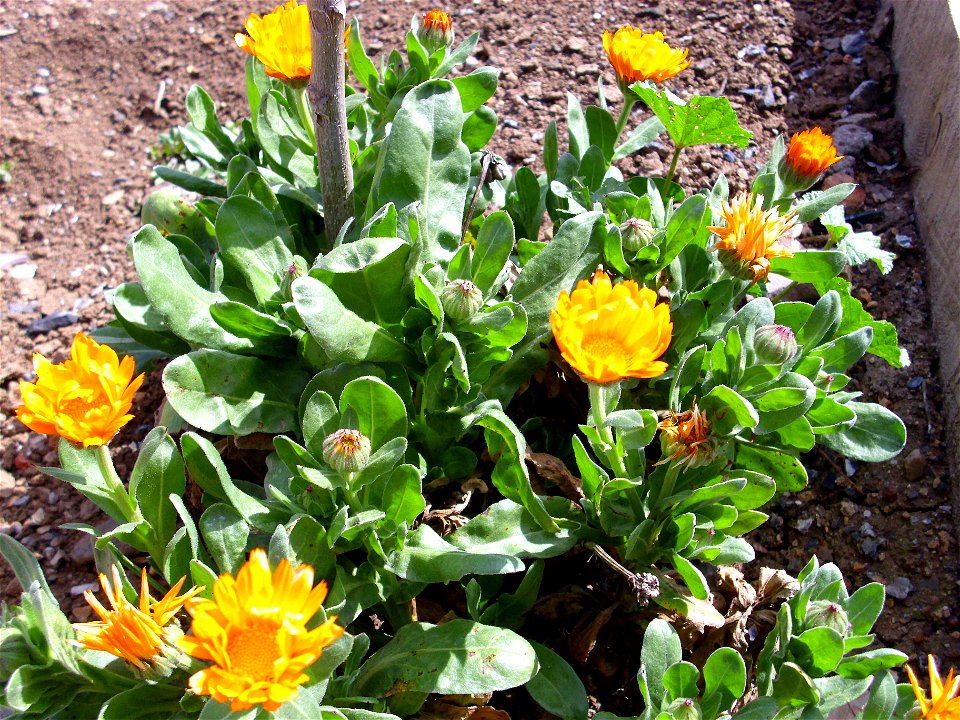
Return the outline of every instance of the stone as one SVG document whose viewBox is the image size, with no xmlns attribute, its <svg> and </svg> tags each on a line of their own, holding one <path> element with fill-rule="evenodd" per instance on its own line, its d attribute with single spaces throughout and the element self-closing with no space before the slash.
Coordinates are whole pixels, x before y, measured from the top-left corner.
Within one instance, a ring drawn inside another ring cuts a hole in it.
<svg viewBox="0 0 960 720">
<path fill-rule="evenodd" d="M 844 53 L 852 55 L 858 55 L 862 53 L 866 46 L 867 42 L 865 34 L 861 31 L 857 31 L 843 36 L 840 42 L 840 48 Z"/>
<path fill-rule="evenodd" d="M 872 109 L 877 103 L 881 89 L 881 83 L 875 80 L 865 80 L 851 93 L 850 98 L 851 106 L 855 109 L 861 111 L 866 111 Z"/>
<path fill-rule="evenodd" d="M 911 482 L 916 482 L 923 478 L 928 472 L 928 467 L 926 459 L 923 452 L 920 448 L 916 448 L 908 454 L 903 463 L 905 478 Z"/>
<path fill-rule="evenodd" d="M 869 143 L 873 142 L 873 134 L 867 129 L 855 124 L 844 124 L 836 128 L 832 135 L 833 142 L 839 153 L 845 155 L 858 153 L 865 149 Z"/>
<path fill-rule="evenodd" d="M 589 45 L 585 39 L 581 37 L 572 37 L 567 42 L 564 48 L 565 52 L 577 53 L 581 53 L 588 49 Z"/>
<path fill-rule="evenodd" d="M 16 479 L 11 473 L 4 469 L 0 469 L 0 499 L 4 499 L 10 497 L 14 492 L 16 485 Z"/>
<path fill-rule="evenodd" d="M 76 313 L 67 311 L 58 311 L 45 316 L 31 323 L 26 330 L 27 335 L 35 335 L 44 334 L 56 329 L 68 326 L 79 322 L 80 318 Z"/>
<path fill-rule="evenodd" d="M 899 575 L 886 585 L 886 594 L 898 600 L 905 600 L 914 590 L 914 586 L 908 578 Z"/>
</svg>

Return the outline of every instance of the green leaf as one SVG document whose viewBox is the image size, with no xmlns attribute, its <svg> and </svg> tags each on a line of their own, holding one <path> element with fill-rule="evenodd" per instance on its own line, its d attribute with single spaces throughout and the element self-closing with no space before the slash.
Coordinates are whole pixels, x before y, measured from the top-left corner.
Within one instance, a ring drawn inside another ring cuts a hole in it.
<svg viewBox="0 0 960 720">
<path fill-rule="evenodd" d="M 795 664 L 791 662 L 785 662 L 780 666 L 778 675 L 773 685 L 773 697 L 781 707 L 798 707 L 819 702 L 820 696 L 811 679 Z"/>
<path fill-rule="evenodd" d="M 892 673 L 888 671 L 882 671 L 875 677 L 870 690 L 870 696 L 867 703 L 864 707 L 862 718 L 865 720 L 869 718 L 873 720 L 891 720 L 897 703 L 897 694 L 896 681 Z"/>
<path fill-rule="evenodd" d="M 289 324 L 272 315 L 262 313 L 240 302 L 227 301 L 212 304 L 209 309 L 210 314 L 216 323 L 226 331 L 258 343 L 258 349 L 261 354 L 284 356 L 289 355 L 293 330 Z M 275 347 L 270 347 L 271 342 Z"/>
<path fill-rule="evenodd" d="M 391 334 L 376 324 L 365 320 L 345 307 L 331 288 L 311 277 L 301 277 L 292 284 L 294 303 L 309 332 L 334 362 L 358 363 L 367 361 L 378 362 L 404 362 L 410 359 L 410 351 Z"/>
<path fill-rule="evenodd" d="M 489 106 L 483 105 L 470 114 L 464 119 L 461 137 L 462 141 L 471 153 L 481 151 L 494 135 L 497 127 L 497 115 Z"/>
<path fill-rule="evenodd" d="M 865 635 L 869 633 L 882 611 L 885 600 L 885 587 L 879 583 L 870 583 L 860 588 L 847 599 L 843 606 L 851 626 L 851 632 L 855 635 Z"/>
<path fill-rule="evenodd" d="M 747 147 L 753 134 L 740 126 L 736 114 L 725 96 L 693 96 L 684 104 L 672 101 L 666 91 L 661 91 L 644 84 L 636 83 L 630 87 L 661 121 L 677 147 L 682 148 L 704 144 L 732 144 L 741 147 Z"/>
<path fill-rule="evenodd" d="M 297 401 L 310 377 L 298 364 L 234 355 L 216 350 L 199 350 L 175 359 L 164 369 L 163 384 L 169 403 L 180 416 L 193 425 L 208 432 L 220 434 L 247 435 L 255 432 L 280 433 L 295 429 L 298 425 Z"/>
<path fill-rule="evenodd" d="M 643 121 L 630 133 L 625 141 L 615 149 L 612 160 L 615 161 L 625 158 L 641 149 L 655 140 L 665 129 L 665 127 L 658 117 L 654 116 Z"/>
<path fill-rule="evenodd" d="M 214 303 L 229 300 L 225 295 L 208 291 L 197 284 L 186 269 L 176 246 L 166 239 L 152 226 L 145 226 L 135 235 L 133 243 L 133 260 L 145 293 L 151 304 L 164 318 L 167 324 L 176 335 L 192 345 L 232 351 L 243 351 L 252 349 L 251 341 L 235 336 L 221 328 L 211 317 L 209 307 Z"/>
<path fill-rule="evenodd" d="M 700 671 L 698 667 L 686 661 L 682 661 L 669 666 L 663 677 L 663 686 L 667 693 L 667 701 L 672 701 L 682 698 L 696 698 L 700 696 L 700 691 L 698 685 L 700 677 Z"/>
<path fill-rule="evenodd" d="M 408 428 L 406 406 L 395 390 L 378 378 L 368 376 L 351 381 L 345 387 L 340 398 L 339 410 L 342 416 L 350 408 L 356 412 L 359 423 L 358 429 L 371 440 L 372 450 L 377 450 L 389 440 L 406 437 Z"/>
<path fill-rule="evenodd" d="M 852 680 L 836 675 L 832 675 L 814 680 L 814 684 L 820 697 L 817 707 L 825 717 L 834 710 L 838 709 L 855 701 L 865 693 L 872 682 L 872 678 L 867 678 L 860 680 Z"/>
<path fill-rule="evenodd" d="M 608 166 L 614 156 L 614 146 L 618 138 L 615 120 L 608 111 L 596 106 L 588 106 L 585 112 L 585 120 L 587 124 L 589 143 L 599 148 Z"/>
<path fill-rule="evenodd" d="M 857 418 L 853 427 L 836 433 L 819 436 L 818 442 L 849 458 L 869 462 L 881 462 L 893 458 L 902 450 L 906 443 L 906 429 L 901 419 L 891 411 L 878 404 L 852 401 L 844 404 L 856 413 Z"/>
<path fill-rule="evenodd" d="M 374 483 L 367 492 L 376 507 L 383 511 L 385 515 L 385 520 L 392 521 L 397 527 L 403 523 L 412 523 L 425 507 L 425 501 L 422 494 L 422 485 L 420 475 L 416 468 L 410 465 L 400 465 L 394 469 L 387 480 L 382 483 Z M 377 501 L 378 491 L 381 487 L 379 499 Z"/>
<path fill-rule="evenodd" d="M 398 212 L 419 201 L 418 215 L 421 237 L 430 258 L 447 261 L 459 247 L 461 228 L 470 172 L 470 152 L 461 140 L 463 121 L 460 97 L 452 83 L 446 80 L 431 80 L 416 87 L 406 95 L 383 147 L 378 171 L 372 183 L 370 208 L 378 208 L 392 201 Z"/>
<path fill-rule="evenodd" d="M 409 534 L 402 549 L 389 554 L 384 563 L 386 568 L 397 575 L 413 582 L 447 582 L 459 580 L 467 575 L 495 575 L 522 571 L 525 567 L 521 560 L 512 555 L 472 552 L 458 548 L 436 534 L 429 525 L 420 525 L 416 530 Z"/>
<path fill-rule="evenodd" d="M 15 539 L 8 535 L 0 533 L 0 553 L 11 567 L 23 591 L 27 591 L 35 581 L 46 595 L 47 599 L 56 606 L 58 605 L 37 560 L 29 550 Z"/>
<path fill-rule="evenodd" d="M 442 625 L 412 623 L 401 627 L 392 640 L 365 661 L 352 688 L 355 694 L 380 697 L 411 691 L 444 694 L 482 693 L 512 688 L 529 681 L 537 672 L 537 658 L 534 650 L 528 642 L 512 631 L 483 625 L 468 620 L 456 619 Z"/>
<path fill-rule="evenodd" d="M 681 661 L 682 655 L 680 640 L 672 625 L 658 618 L 650 622 L 644 633 L 641 651 L 641 664 L 638 674 L 640 689 L 647 707 L 660 708 L 664 697 L 664 675 L 671 666 Z"/>
<path fill-rule="evenodd" d="M 701 600 L 707 600 L 710 596 L 710 592 L 705 578 L 701 572 L 687 559 L 675 553 L 670 557 L 673 565 L 694 597 Z"/>
<path fill-rule="evenodd" d="M 751 398 L 752 402 L 758 411 L 760 420 L 755 430 L 758 435 L 766 434 L 784 427 L 803 416 L 816 400 L 817 390 L 811 381 L 797 373 L 789 372 L 783 374 L 777 381 L 775 387 Z"/>
<path fill-rule="evenodd" d="M 499 288 L 495 286 L 513 249 L 515 236 L 513 223 L 505 212 L 499 211 L 486 217 L 477 236 L 476 247 L 471 264 L 471 279 L 483 293 L 486 298 L 492 296 Z"/>
<path fill-rule="evenodd" d="M 794 281 L 804 283 L 818 283 L 834 278 L 842 271 L 846 264 L 846 257 L 838 251 L 827 250 L 819 251 L 810 250 L 795 253 L 792 257 L 773 258 L 770 262 L 770 271 L 782 275 Z"/>
<path fill-rule="evenodd" d="M 874 261 L 882 274 L 887 274 L 891 272 L 896 255 L 891 252 L 881 249 L 880 245 L 881 241 L 880 237 L 871 232 L 850 232 L 836 245 L 837 249 L 845 255 L 848 264 L 854 267 L 870 260 Z"/>
<path fill-rule="evenodd" d="M 866 678 L 888 669 L 902 665 L 908 659 L 907 655 L 897 649 L 881 648 L 844 658 L 836 669 L 838 674 L 846 678 L 857 679 Z"/>
<path fill-rule="evenodd" d="M 564 720 L 581 720 L 587 716 L 588 700 L 586 691 L 575 670 L 559 655 L 552 650 L 538 643 L 532 642 L 539 665 L 539 672 L 527 682 L 526 687 L 531 696 L 542 708 Z"/>
<path fill-rule="evenodd" d="M 842 334 L 851 332 L 865 326 L 873 327 L 874 334 L 868 352 L 884 359 L 893 367 L 899 368 L 909 364 L 909 357 L 904 349 L 899 348 L 896 329 L 889 321 L 877 321 L 865 310 L 859 300 L 851 296 L 851 284 L 840 278 L 834 278 L 826 283 L 818 285 L 818 290 L 822 293 L 826 290 L 835 290 L 839 293 L 843 318 L 837 331 Z"/>
<path fill-rule="evenodd" d="M 839 293 L 832 290 L 825 293 L 818 301 L 811 311 L 804 302 L 804 308 L 809 314 L 799 327 L 795 327 L 797 343 L 805 349 L 810 349 L 818 345 L 825 338 L 831 338 L 839 327 L 843 314 L 841 300 Z M 777 305 L 777 322 L 787 322 L 781 316 L 781 311 L 786 309 L 783 305 L 795 305 L 795 303 Z"/>
<path fill-rule="evenodd" d="M 829 343 L 822 345 L 811 351 L 810 356 L 823 358 L 823 371 L 830 373 L 842 373 L 865 354 L 872 343 L 873 331 L 872 327 L 866 326 L 837 338 Z"/>
<path fill-rule="evenodd" d="M 577 539 L 573 533 L 563 529 L 553 532 L 543 530 L 530 513 L 522 506 L 510 500 L 501 500 L 491 506 L 445 538 L 451 545 L 469 552 L 485 554 L 497 554 L 521 558 L 547 558 L 561 555 L 576 545 Z M 569 506 L 562 500 L 554 504 L 560 506 Z"/>
<path fill-rule="evenodd" d="M 808 478 L 804 467 L 797 458 L 776 448 L 761 445 L 754 443 L 741 442 L 736 444 L 736 465 L 769 476 L 775 480 L 777 492 L 797 492 L 806 487 Z"/>
<path fill-rule="evenodd" d="M 184 466 L 175 442 L 163 427 L 154 427 L 144 440 L 129 480 L 129 494 L 134 497 L 142 515 L 150 526 L 157 541 L 164 545 L 170 540 L 176 528 L 176 510 L 168 499 L 169 495 L 183 496 L 186 486 Z"/>
<path fill-rule="evenodd" d="M 844 654 L 844 647 L 843 638 L 836 630 L 826 627 L 817 627 L 804 632 L 791 640 L 789 648 L 797 663 L 808 674 L 813 677 L 821 677 L 835 670 Z"/>
<path fill-rule="evenodd" d="M 724 385 L 717 385 L 700 401 L 700 407 L 707 411 L 712 427 L 721 435 L 735 434 L 744 428 L 753 428 L 759 423 L 759 417 L 756 410 L 752 404 L 732 389 Z"/>
<path fill-rule="evenodd" d="M 582 158 L 590 145 L 588 128 L 581 105 L 576 96 L 568 92 L 567 96 L 568 106 L 567 112 L 568 140 L 569 152 L 577 159 Z"/>
<path fill-rule="evenodd" d="M 475 32 L 469 36 L 455 49 L 447 55 L 445 61 L 433 72 L 433 77 L 442 77 L 449 73 L 452 69 L 466 61 L 475 50 L 480 36 L 479 32 Z"/>
<path fill-rule="evenodd" d="M 825 191 L 811 191 L 802 196 L 796 206 L 797 215 L 801 222 L 808 223 L 816 219 L 833 207 L 838 205 L 850 195 L 858 187 L 853 183 L 842 183 L 832 187 Z"/>
<path fill-rule="evenodd" d="M 702 247 L 705 245 L 708 235 L 706 229 L 710 216 L 705 198 L 701 195 L 693 195 L 685 200 L 672 214 L 665 229 L 659 258 L 655 264 L 655 268 L 659 270 L 670 264 L 684 248 L 692 244 Z"/>
<path fill-rule="evenodd" d="M 235 574 L 246 560 L 249 527 L 239 512 L 229 505 L 222 503 L 215 503 L 206 509 L 200 519 L 199 526 L 206 546 L 221 573 Z"/>
<path fill-rule="evenodd" d="M 363 318 L 381 325 L 398 324 L 409 307 L 408 303 L 403 301 L 405 292 L 403 288 L 407 262 L 410 252 L 410 245 L 398 238 L 375 237 L 362 239 L 341 245 L 317 260 L 310 272 L 311 276 L 318 279 L 332 289 L 344 307 Z"/>
<path fill-rule="evenodd" d="M 456 88 L 460 96 L 462 110 L 465 114 L 474 111 L 486 102 L 496 92 L 500 72 L 496 67 L 483 66 L 468 74 L 452 78 L 451 82 Z"/>
<path fill-rule="evenodd" d="M 703 673 L 705 684 L 702 705 L 705 716 L 712 717 L 718 712 L 728 711 L 736 700 L 742 696 L 746 688 L 746 668 L 743 659 L 737 651 L 729 647 L 722 647 L 711 653 L 704 666 Z"/>
<path fill-rule="evenodd" d="M 226 198 L 228 194 L 227 188 L 218 182 L 198 177 L 186 172 L 165 166 L 156 166 L 152 169 L 158 178 L 192 192 L 206 196 Z"/>
</svg>

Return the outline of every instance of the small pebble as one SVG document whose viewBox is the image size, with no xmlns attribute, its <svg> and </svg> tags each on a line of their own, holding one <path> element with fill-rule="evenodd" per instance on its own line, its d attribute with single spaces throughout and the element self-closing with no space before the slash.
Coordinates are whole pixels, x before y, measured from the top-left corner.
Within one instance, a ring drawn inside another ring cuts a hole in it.
<svg viewBox="0 0 960 720">
<path fill-rule="evenodd" d="M 923 385 L 924 379 L 922 376 L 913 376 L 907 383 L 907 387 L 910 389 L 917 389 Z"/>
<path fill-rule="evenodd" d="M 914 586 L 908 578 L 902 576 L 898 576 L 886 586 L 886 594 L 898 600 L 905 600 L 914 590 Z"/>
</svg>

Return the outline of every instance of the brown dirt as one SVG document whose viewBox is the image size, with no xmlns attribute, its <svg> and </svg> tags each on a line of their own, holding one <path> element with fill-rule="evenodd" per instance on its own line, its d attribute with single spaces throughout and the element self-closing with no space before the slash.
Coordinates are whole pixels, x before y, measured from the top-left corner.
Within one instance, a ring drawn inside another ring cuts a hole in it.
<svg viewBox="0 0 960 720">
<path fill-rule="evenodd" d="M 809 457 L 815 472 L 808 490 L 775 504 L 771 520 L 755 537 L 759 561 L 797 572 L 810 554 L 838 563 L 852 586 L 875 580 L 896 582 L 901 598 L 890 600 L 879 626 L 880 640 L 915 656 L 934 651 L 944 664 L 960 664 L 957 554 L 944 453 L 936 347 L 930 328 L 923 246 L 913 222 L 908 168 L 903 165 L 901 129 L 891 107 L 896 80 L 888 55 L 889 29 L 871 2 L 779 0 L 718 5 L 706 1 L 662 0 L 657 4 L 552 2 L 522 4 L 477 0 L 450 5 L 459 37 L 482 30 L 478 61 L 503 68 L 502 84 L 492 103 L 502 122 L 492 148 L 515 166 L 526 163 L 538 170 L 542 131 L 550 119 L 564 117 L 566 90 L 575 90 L 583 102 L 596 103 L 595 80 L 600 72 L 610 101 L 617 106 L 620 98 L 599 42 L 601 31 L 626 23 L 663 30 L 671 43 L 688 47 L 695 66 L 670 84 L 676 92 L 725 92 L 755 138 L 756 148 L 698 148 L 684 156 L 678 180 L 691 188 L 726 173 L 734 190 L 744 189 L 756 163 L 766 157 L 776 135 L 819 124 L 833 132 L 853 111 L 867 114 L 854 118 L 874 139 L 841 167 L 866 189 L 852 213 L 863 213 L 856 227 L 875 231 L 899 256 L 892 274 L 882 277 L 872 265 L 852 273 L 856 291 L 870 311 L 895 323 L 914 364 L 898 372 L 872 356 L 857 366 L 857 388 L 896 411 L 908 426 L 908 444 L 901 457 L 886 464 L 853 466 L 827 451 Z M 25 253 L 36 274 L 23 280 L 0 272 L 0 407 L 3 411 L 0 480 L 0 528 L 35 550 L 55 590 L 78 620 L 88 618 L 76 588 L 95 579 L 88 541 L 56 527 L 63 522 L 102 522 L 97 509 L 64 484 L 39 474 L 36 467 L 56 464 L 55 445 L 21 427 L 12 414 L 19 400 L 17 381 L 30 377 L 32 351 L 61 360 L 74 333 L 109 321 L 102 290 L 135 277 L 125 249 L 127 237 L 139 227 L 138 208 L 152 185 L 148 152 L 160 133 L 185 120 L 183 98 L 190 85 L 199 81 L 217 101 L 223 118 L 243 116 L 243 57 L 230 40 L 249 10 L 268 11 L 272 4 L 223 0 L 214 6 L 197 0 L 128 3 L 116 0 L 0 1 L 1 161 L 12 163 L 10 182 L 0 185 L 0 253 Z M 358 15 L 371 55 L 398 44 L 412 14 L 429 8 L 407 3 L 350 2 L 348 13 Z M 160 395 L 158 376 L 150 376 L 135 409 L 139 416 L 113 444 L 122 475 L 149 426 Z M 55 312 L 76 312 L 76 320 L 61 329 L 31 335 L 30 324 Z M 661 173 L 670 152 L 666 148 L 644 152 L 629 168 Z M 877 80 L 876 96 L 851 109 L 849 94 L 865 79 Z M 15 603 L 20 591 L 5 564 L 0 563 L 2 599 Z M 859 30 L 867 34 L 861 53 L 844 53 L 840 39 Z M 896 235 L 909 238 L 910 248 L 895 241 Z"/>
</svg>

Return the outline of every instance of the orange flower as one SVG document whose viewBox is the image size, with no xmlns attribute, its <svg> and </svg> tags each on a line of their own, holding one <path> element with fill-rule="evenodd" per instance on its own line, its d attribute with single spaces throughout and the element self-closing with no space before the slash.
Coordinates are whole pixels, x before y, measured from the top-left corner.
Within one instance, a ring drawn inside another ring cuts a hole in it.
<svg viewBox="0 0 960 720">
<path fill-rule="evenodd" d="M 309 13 L 307 5 L 299 5 L 296 0 L 288 1 L 262 17 L 254 13 L 250 14 L 245 23 L 246 34 L 236 33 L 234 40 L 239 47 L 262 62 L 268 75 L 281 80 L 302 84 L 310 78 L 312 58 Z"/>
<path fill-rule="evenodd" d="M 222 704 L 228 702 L 233 713 L 259 705 L 271 712 L 297 694 L 299 686 L 309 679 L 303 671 L 320 657 L 324 648 L 336 641 L 344 632 L 332 616 L 313 630 L 307 630 L 307 624 L 320 608 L 328 592 L 325 581 L 313 586 L 314 570 L 306 564 L 294 569 L 287 560 L 282 560 L 272 574 L 265 551 L 256 548 L 235 577 L 221 574 L 213 587 L 214 600 L 193 599 L 186 606 L 193 619 L 190 634 L 179 639 L 180 648 L 193 657 L 214 663 L 190 677 L 189 687 L 196 695 L 209 695 Z"/>
<path fill-rule="evenodd" d="M 614 33 L 605 30 L 603 37 L 603 46 L 609 60 L 622 84 L 648 80 L 663 82 L 673 77 L 691 64 L 687 59 L 688 49 L 673 49 L 665 42 L 662 32 L 644 34 L 640 29 L 630 26 L 622 26 Z"/>
<path fill-rule="evenodd" d="M 606 273 L 598 269 L 591 282 L 581 280 L 572 294 L 562 291 L 550 319 L 554 336 L 563 356 L 584 380 L 605 385 L 627 377 L 650 378 L 661 376 L 668 368 L 667 363 L 658 360 L 670 344 L 673 326 L 668 304 L 658 304 L 656 291 L 639 287 L 635 281 L 626 281 L 614 286 Z"/>
<path fill-rule="evenodd" d="M 105 445 L 133 416 L 129 413 L 134 395 L 143 382 L 144 374 L 134 377 L 135 360 L 129 355 L 120 361 L 115 351 L 108 346 L 99 344 L 84 334 L 79 332 L 73 339 L 70 359 L 55 365 L 38 353 L 34 355 L 33 362 L 38 377 L 36 383 L 20 381 L 20 389 L 23 405 L 16 409 L 17 418 L 30 429 L 43 434 L 60 436 L 84 447 Z"/>
<path fill-rule="evenodd" d="M 426 13 L 422 20 L 421 26 L 418 35 L 420 40 L 431 54 L 442 47 L 450 47 L 454 41 L 454 33 L 452 20 L 446 12 L 438 9 L 434 9 Z"/>
<path fill-rule="evenodd" d="M 714 452 L 710 442 L 710 425 L 704 412 L 700 410 L 695 402 L 690 410 L 678 414 L 674 414 L 660 422 L 658 426 L 661 431 L 661 445 L 664 458 L 658 464 L 672 462 L 681 467 L 686 466 L 692 468 L 707 464 L 713 460 Z"/>
<path fill-rule="evenodd" d="M 182 577 L 160 601 L 154 602 L 149 594 L 146 568 L 142 570 L 139 607 L 129 603 L 123 595 L 120 574 L 115 564 L 112 568 L 112 584 L 102 572 L 98 578 L 111 607 L 110 611 L 102 605 L 90 590 L 84 591 L 84 598 L 99 617 L 100 621 L 73 624 L 77 636 L 76 644 L 88 649 L 106 652 L 123 659 L 141 671 L 161 670 L 169 665 L 168 654 L 177 652 L 174 642 L 180 631 L 178 625 L 168 625 L 185 602 L 203 590 L 203 587 L 194 587 L 182 596 L 177 595 L 186 580 Z"/>
<path fill-rule="evenodd" d="M 767 278 L 771 258 L 782 257 L 792 257 L 792 253 L 780 244 L 780 240 L 793 230 L 797 222 L 794 210 L 781 217 L 776 209 L 762 210 L 763 197 L 742 193 L 729 202 L 723 202 L 724 226 L 712 226 L 707 228 L 720 239 L 715 248 L 721 255 L 721 259 L 737 274 L 752 278 L 754 283 Z"/>
<path fill-rule="evenodd" d="M 844 157 L 838 155 L 831 136 L 823 132 L 820 127 L 796 133 L 792 137 L 784 159 L 784 174 L 789 183 L 802 187 L 809 186 L 828 168 Z"/>
<path fill-rule="evenodd" d="M 907 673 L 913 690 L 918 702 L 920 710 L 920 717 L 924 720 L 960 720 L 960 677 L 955 677 L 954 668 L 950 670 L 945 681 L 941 679 L 934 657 L 931 653 L 928 657 L 928 670 L 931 693 L 931 699 L 927 701 L 925 692 L 920 686 L 916 676 L 911 668 L 907 666 Z"/>
</svg>

